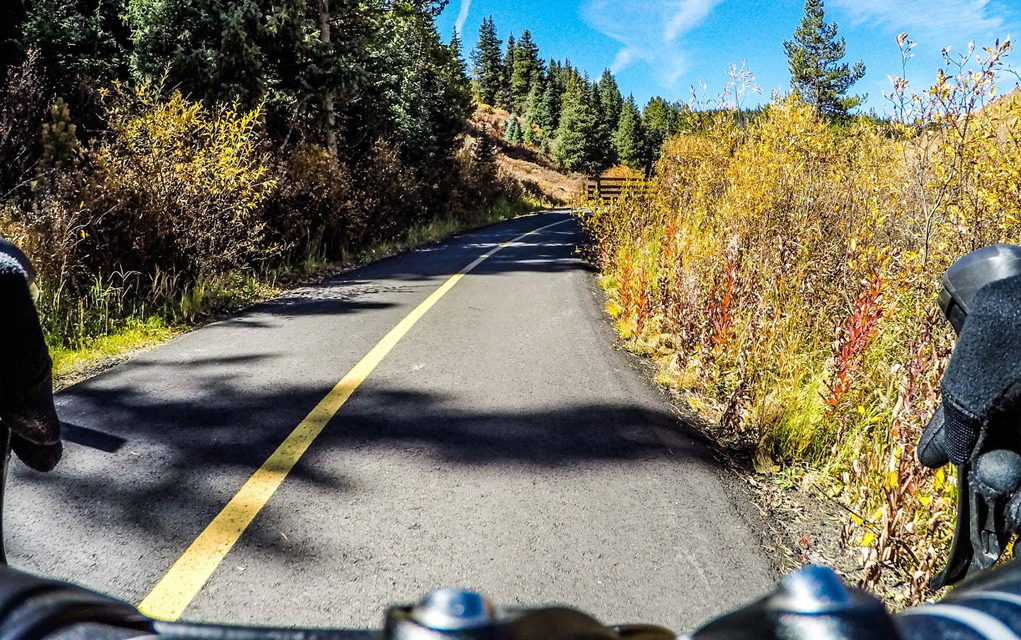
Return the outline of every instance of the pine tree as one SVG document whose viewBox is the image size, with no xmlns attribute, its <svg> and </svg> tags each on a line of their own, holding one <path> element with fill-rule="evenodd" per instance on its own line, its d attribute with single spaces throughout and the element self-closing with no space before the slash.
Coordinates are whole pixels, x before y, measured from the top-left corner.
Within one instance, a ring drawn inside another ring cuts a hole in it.
<svg viewBox="0 0 1021 640">
<path fill-rule="evenodd" d="M 682 108 L 658 96 L 651 99 L 642 112 L 642 123 L 646 139 L 647 154 L 650 161 L 654 161 L 659 158 L 661 148 L 665 141 L 681 131 L 683 119 Z"/>
<path fill-rule="evenodd" d="M 614 132 L 612 142 L 619 161 L 636 170 L 646 169 L 647 163 L 646 144 L 644 128 L 642 124 L 641 115 L 632 95 L 623 106 L 618 125 Z"/>
<path fill-rule="evenodd" d="M 484 179 L 495 180 L 497 176 L 496 151 L 494 145 L 489 136 L 483 135 L 476 138 L 470 149 L 471 153 L 471 163 L 477 175 Z"/>
<path fill-rule="evenodd" d="M 448 47 L 454 60 L 460 63 L 463 68 L 465 63 L 462 53 L 462 40 L 456 27 L 453 31 Z"/>
<path fill-rule="evenodd" d="M 865 75 L 864 63 L 860 60 L 851 67 L 840 61 L 845 57 L 846 45 L 844 38 L 838 36 L 837 22 L 825 23 L 823 0 L 806 0 L 804 7 L 804 16 L 791 41 L 784 41 L 783 45 L 789 61 L 792 88 L 796 94 L 813 106 L 820 115 L 831 118 L 839 118 L 847 115 L 850 110 L 864 102 L 862 96 L 846 95 L 852 86 Z"/>
<path fill-rule="evenodd" d="M 524 141 L 524 135 L 516 114 L 512 113 L 505 126 L 504 136 L 506 141 L 515 145 L 521 145 Z"/>
<path fill-rule="evenodd" d="M 455 28 L 448 46 L 449 56 L 448 65 L 449 69 L 447 75 L 449 80 L 449 84 L 466 87 L 470 87 L 470 80 L 466 62 L 462 55 L 462 44 L 459 32 Z"/>
<path fill-rule="evenodd" d="M 61 0 L 35 0 L 24 3 L 25 11 L 19 39 L 23 49 L 37 52 L 48 82 L 59 93 L 69 93 L 75 90 L 78 82 L 85 77 L 93 79 L 111 79 L 123 77 L 127 63 L 126 51 L 129 44 L 129 34 L 123 26 L 121 15 L 125 8 L 126 0 L 118 0 L 103 3 Z"/>
<path fill-rule="evenodd" d="M 602 95 L 599 83 L 593 82 L 589 86 L 588 102 L 595 116 L 595 125 L 592 135 L 593 153 L 590 158 L 601 169 L 612 166 L 616 163 L 616 155 L 611 142 L 612 134 L 616 128 L 617 122 L 609 123 L 603 118 L 602 101 Z"/>
<path fill-rule="evenodd" d="M 515 109 L 520 111 L 524 107 L 533 86 L 538 80 L 540 73 L 540 61 L 538 55 L 538 48 L 532 39 L 530 32 L 526 29 L 517 43 L 514 55 L 513 68 L 511 79 L 511 91 L 512 101 Z"/>
<path fill-rule="evenodd" d="M 508 111 L 514 111 L 514 105 L 512 87 L 512 79 L 514 67 L 516 51 L 516 42 L 512 32 L 508 37 L 505 54 L 503 60 L 502 82 L 500 96 L 501 106 Z"/>
<path fill-rule="evenodd" d="M 501 42 L 498 37 L 495 23 L 491 16 L 483 19 L 479 32 L 479 38 L 472 55 L 472 73 L 479 99 L 483 104 L 496 105 L 500 97 L 503 85 L 503 72 L 501 50 Z"/>
<path fill-rule="evenodd" d="M 527 145 L 536 145 L 540 139 L 540 134 L 537 132 L 535 124 L 530 117 L 526 116 L 524 119 L 522 126 L 523 134 L 523 142 Z"/>
<path fill-rule="evenodd" d="M 546 134 L 540 122 L 545 120 L 542 103 L 542 87 L 544 83 L 541 80 L 533 85 L 526 101 L 525 106 L 525 116 L 524 139 L 527 144 L 537 144 Z"/>
<path fill-rule="evenodd" d="M 535 118 L 536 122 L 545 133 L 549 136 L 555 131 L 559 123 L 561 108 L 561 97 L 564 90 L 553 80 L 551 72 L 551 77 L 546 81 L 540 102 L 536 109 Z"/>
<path fill-rule="evenodd" d="M 597 132 L 599 125 L 596 111 L 592 107 L 588 93 L 584 88 L 576 83 L 570 83 L 564 98 L 564 106 L 555 138 L 553 157 L 556 163 L 564 170 L 596 173 L 600 168 L 603 153 L 599 145 Z M 584 79 L 577 79 L 584 83 Z"/>
<path fill-rule="evenodd" d="M 614 76 L 609 70 L 605 69 L 599 82 L 599 97 L 600 117 L 603 124 L 609 131 L 613 131 L 617 128 L 624 106 L 624 101 Z"/>
</svg>

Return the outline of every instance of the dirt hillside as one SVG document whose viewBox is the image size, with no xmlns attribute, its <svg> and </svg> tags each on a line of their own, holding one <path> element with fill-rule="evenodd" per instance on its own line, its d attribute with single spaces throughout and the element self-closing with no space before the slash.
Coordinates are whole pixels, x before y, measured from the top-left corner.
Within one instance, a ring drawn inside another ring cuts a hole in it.
<svg viewBox="0 0 1021 640">
<path fill-rule="evenodd" d="M 559 171 L 533 147 L 511 145 L 504 140 L 503 132 L 510 113 L 481 104 L 470 122 L 476 135 L 486 135 L 492 140 L 497 150 L 497 161 L 502 171 L 521 182 L 528 189 L 546 196 L 558 204 L 569 204 L 582 194 L 586 177 L 581 174 L 565 174 Z"/>
</svg>

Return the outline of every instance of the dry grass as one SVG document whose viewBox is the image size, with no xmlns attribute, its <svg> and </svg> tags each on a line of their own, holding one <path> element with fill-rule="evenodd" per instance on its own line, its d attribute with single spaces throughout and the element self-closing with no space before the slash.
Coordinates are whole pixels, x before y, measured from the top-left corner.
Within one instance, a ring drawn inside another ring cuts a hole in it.
<svg viewBox="0 0 1021 640">
<path fill-rule="evenodd" d="M 943 74 L 936 86 L 908 104 L 925 108 L 887 126 L 864 121 L 836 128 L 819 120 L 811 109 L 791 98 L 777 103 L 747 129 L 725 115 L 708 119 L 700 130 L 675 137 L 666 144 L 648 195 L 635 193 L 612 203 L 592 202 L 583 218 L 619 330 L 634 348 L 658 360 L 662 383 L 688 391 L 693 407 L 714 422 L 713 435 L 724 444 L 752 452 L 760 472 L 801 475 L 850 511 L 843 540 L 860 553 L 859 582 L 901 604 L 927 598 L 925 584 L 945 556 L 952 533 L 956 488 L 953 477 L 921 468 L 914 460 L 914 444 L 939 401 L 938 384 L 952 346 L 952 333 L 935 308 L 939 278 L 952 261 L 978 246 L 1021 238 L 1021 101 L 1014 97 L 987 105 L 995 76 L 996 54 L 975 73 Z"/>
<path fill-rule="evenodd" d="M 504 174 L 526 186 L 533 185 L 536 192 L 544 195 L 557 204 L 566 204 L 574 202 L 583 194 L 586 176 L 579 174 L 565 174 L 555 168 L 549 160 L 543 157 L 536 148 L 510 145 L 503 140 L 503 133 L 506 122 L 510 115 L 507 111 L 484 105 L 480 105 L 471 121 L 474 131 L 488 135 L 497 147 L 497 163 Z"/>
</svg>

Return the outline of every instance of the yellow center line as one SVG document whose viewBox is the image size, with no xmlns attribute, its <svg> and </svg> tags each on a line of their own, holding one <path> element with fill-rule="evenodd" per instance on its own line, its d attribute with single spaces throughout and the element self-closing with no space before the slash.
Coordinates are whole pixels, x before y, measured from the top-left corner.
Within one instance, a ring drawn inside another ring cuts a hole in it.
<svg viewBox="0 0 1021 640">
<path fill-rule="evenodd" d="M 139 609 L 150 617 L 170 621 L 177 620 L 200 591 L 221 562 L 327 424 L 364 381 L 413 326 L 448 292 L 466 275 L 497 252 L 527 237 L 568 221 L 563 220 L 521 235 L 489 251 L 452 276 L 385 336 L 332 390 L 306 417 L 252 476 L 187 549 L 139 605 Z"/>
</svg>

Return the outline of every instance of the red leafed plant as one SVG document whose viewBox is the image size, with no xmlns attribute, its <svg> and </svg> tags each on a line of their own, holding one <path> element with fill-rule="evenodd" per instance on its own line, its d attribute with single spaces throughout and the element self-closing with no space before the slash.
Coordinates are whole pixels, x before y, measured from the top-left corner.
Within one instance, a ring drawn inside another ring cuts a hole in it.
<svg viewBox="0 0 1021 640">
<path fill-rule="evenodd" d="M 877 332 L 878 324 L 884 313 L 882 302 L 883 280 L 877 272 L 862 282 L 863 287 L 844 326 L 840 328 L 833 355 L 833 372 L 826 401 L 829 416 L 834 413 L 851 387 L 859 368 L 861 357 L 871 343 Z"/>
<path fill-rule="evenodd" d="M 709 315 L 712 332 L 711 343 L 715 349 L 723 345 L 732 337 L 738 285 L 738 274 L 740 266 L 740 256 L 734 247 L 727 254 L 727 261 L 725 267 L 715 280 L 710 295 L 712 303 Z"/>
</svg>

